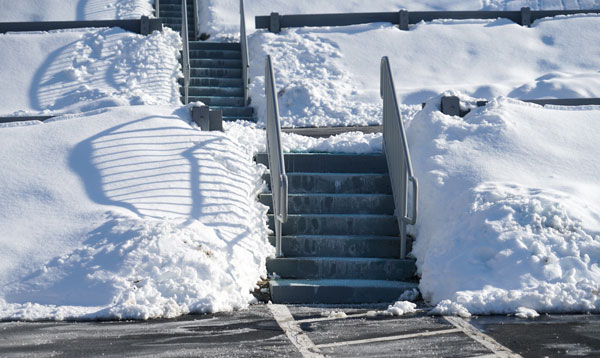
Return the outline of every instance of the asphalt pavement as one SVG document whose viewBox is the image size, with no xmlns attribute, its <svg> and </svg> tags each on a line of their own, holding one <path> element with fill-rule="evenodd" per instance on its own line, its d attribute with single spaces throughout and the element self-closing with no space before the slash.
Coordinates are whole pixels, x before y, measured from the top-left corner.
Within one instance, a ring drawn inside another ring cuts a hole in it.
<svg viewBox="0 0 600 358">
<path fill-rule="evenodd" d="M 504 316 L 481 316 L 468 319 L 429 316 L 423 308 L 416 313 L 398 317 L 375 315 L 370 311 L 383 310 L 385 306 L 354 306 L 348 307 L 316 306 L 255 305 L 246 310 L 227 313 L 188 315 L 169 320 L 85 322 L 0 322 L 0 357 L 137 357 L 141 356 L 162 357 L 450 357 L 600 357 L 600 315 L 543 315 L 533 320 Z"/>
</svg>

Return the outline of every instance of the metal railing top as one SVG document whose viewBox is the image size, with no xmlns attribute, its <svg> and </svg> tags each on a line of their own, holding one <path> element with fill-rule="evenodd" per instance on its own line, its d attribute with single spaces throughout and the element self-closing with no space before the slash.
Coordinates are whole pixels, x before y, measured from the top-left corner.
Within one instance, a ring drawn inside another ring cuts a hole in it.
<svg viewBox="0 0 600 358">
<path fill-rule="evenodd" d="M 247 39 L 246 26 L 245 17 L 244 4 L 243 0 L 240 0 L 240 39 L 242 62 L 242 74 L 244 94 L 244 104 L 247 105 L 249 104 L 248 92 L 249 90 L 248 71 L 250 62 L 249 57 Z"/>
<path fill-rule="evenodd" d="M 188 104 L 189 100 L 189 89 L 191 69 L 189 53 L 189 36 L 187 20 L 187 0 L 181 0 L 182 14 L 182 21 L 181 32 L 183 44 L 182 58 L 182 62 L 184 78 L 184 104 Z"/>
<path fill-rule="evenodd" d="M 163 27 L 160 19 L 151 19 L 146 16 L 144 16 L 139 19 L 119 20 L 101 20 L 79 21 L 54 21 L 32 22 L 0 22 L 0 33 L 16 32 L 48 31 L 66 29 L 89 28 L 112 27 L 119 27 L 127 31 L 144 35 L 148 35 L 155 31 L 162 31 Z"/>
<path fill-rule="evenodd" d="M 418 208 L 418 183 L 414 175 L 404 125 L 400 115 L 396 93 L 388 57 L 381 58 L 380 73 L 380 94 L 383 100 L 383 146 L 387 161 L 399 228 L 401 240 L 400 258 L 405 258 L 407 253 L 407 234 L 406 225 L 413 225 L 417 222 Z M 408 204 L 409 197 L 413 200 L 409 216 Z M 408 182 L 412 182 L 412 197 L 409 196 L 409 189 Z"/>
<path fill-rule="evenodd" d="M 268 29 L 272 32 L 277 33 L 283 28 L 302 27 L 344 26 L 378 22 L 387 22 L 397 25 L 403 30 L 408 30 L 408 26 L 423 21 L 432 21 L 438 19 L 454 19 L 458 20 L 471 19 L 487 19 L 506 18 L 524 26 L 530 26 L 533 21 L 543 18 L 564 15 L 595 13 L 600 13 L 600 9 L 586 10 L 550 10 L 532 11 L 527 6 L 518 11 L 413 11 L 401 10 L 393 12 L 351 13 L 310 14 L 281 15 L 275 11 L 268 16 L 255 16 L 255 29 Z"/>
<path fill-rule="evenodd" d="M 276 237 L 276 256 L 279 257 L 283 256 L 282 249 L 282 223 L 287 222 L 288 210 L 288 182 L 285 167 L 284 157 L 281 142 L 281 129 L 276 91 L 276 86 L 271 57 L 267 56 L 265 63 L 265 91 L 267 103 L 267 118 L 266 125 L 267 147 L 268 158 L 271 182 L 271 189 L 273 201 L 274 222 Z"/>
</svg>

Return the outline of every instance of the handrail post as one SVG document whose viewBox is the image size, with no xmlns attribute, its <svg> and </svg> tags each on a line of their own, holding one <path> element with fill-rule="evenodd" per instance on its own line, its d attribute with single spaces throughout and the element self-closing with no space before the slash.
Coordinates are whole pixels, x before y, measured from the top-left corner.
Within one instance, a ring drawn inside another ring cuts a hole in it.
<svg viewBox="0 0 600 358">
<path fill-rule="evenodd" d="M 191 72 L 189 57 L 189 37 L 187 19 L 187 0 L 182 0 L 182 24 L 181 28 L 183 45 L 182 62 L 183 66 L 184 80 L 184 103 L 186 106 L 189 102 L 188 93 L 189 95 L 190 72 Z"/>
<path fill-rule="evenodd" d="M 407 234 L 406 225 L 412 225 L 416 224 L 418 209 L 418 183 L 413 174 L 412 166 L 405 129 L 400 114 L 392 75 L 388 57 L 386 56 L 381 59 L 380 72 L 380 94 L 383 100 L 383 148 L 386 155 L 394 200 L 401 239 L 400 258 L 405 259 L 407 252 Z M 409 205 L 408 201 L 409 195 L 409 180 L 412 184 L 412 205 L 410 209 L 411 217 L 409 213 Z"/>
<path fill-rule="evenodd" d="M 199 30 L 199 26 L 198 7 L 198 0 L 191 0 L 193 1 L 194 19 L 194 36 L 193 41 L 196 41 L 198 38 Z"/>
<path fill-rule="evenodd" d="M 267 56 L 265 63 L 265 91 L 267 103 L 266 118 L 267 153 L 270 172 L 273 209 L 273 218 L 276 236 L 276 257 L 283 257 L 282 246 L 282 224 L 287 221 L 288 211 L 288 182 L 285 167 L 283 152 L 281 144 L 281 129 L 276 92 L 275 78 L 274 77 L 271 57 Z"/>
<path fill-rule="evenodd" d="M 245 19 L 245 15 L 244 4 L 243 0 L 240 0 L 240 40 L 242 60 L 242 76 L 243 80 L 244 100 L 244 104 L 247 105 L 249 104 L 249 99 L 248 95 L 249 87 L 248 89 L 249 84 L 248 75 L 249 63 L 250 63 L 249 59 L 247 39 Z"/>
<path fill-rule="evenodd" d="M 160 0 L 155 0 L 155 17 L 158 18 L 160 17 Z"/>
</svg>

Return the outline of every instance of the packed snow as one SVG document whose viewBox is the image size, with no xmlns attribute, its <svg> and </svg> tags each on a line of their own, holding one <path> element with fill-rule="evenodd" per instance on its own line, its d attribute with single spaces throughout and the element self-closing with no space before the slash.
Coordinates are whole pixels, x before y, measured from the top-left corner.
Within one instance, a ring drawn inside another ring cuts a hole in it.
<svg viewBox="0 0 600 358">
<path fill-rule="evenodd" d="M 152 16 L 154 12 L 153 7 L 154 0 L 17 0 L 0 0 L 0 22 L 56 21 L 110 20 L 115 19 L 137 19 L 143 16 Z"/>
<path fill-rule="evenodd" d="M 149 106 L 135 106 L 107 109 L 61 117 L 47 123 L 0 127 L 0 228 L 0 319 L 72 319 L 173 317 L 190 312 L 213 312 L 244 308 L 254 300 L 251 292 L 262 276 L 266 276 L 265 258 L 273 252 L 268 242 L 265 220 L 266 208 L 257 202 L 256 196 L 262 189 L 261 168 L 252 162 L 252 158 L 226 135 L 219 132 L 202 132 L 190 126 L 189 107 Z"/>
<path fill-rule="evenodd" d="M 420 104 L 431 97 L 450 89 L 457 90 L 474 97 L 491 99 L 500 96 L 524 99 L 545 98 L 600 97 L 600 58 L 597 47 L 589 45 L 600 42 L 600 15 L 578 15 L 536 21 L 531 28 L 523 27 L 506 19 L 457 21 L 443 20 L 415 25 L 408 31 L 402 31 L 390 24 L 379 23 L 341 27 L 286 29 L 279 34 L 257 31 L 249 37 L 252 82 L 250 92 L 259 122 L 265 119 L 264 70 L 264 59 L 269 53 L 273 60 L 282 125 L 286 127 L 312 127 L 381 124 L 382 110 L 379 94 L 380 58 L 389 55 L 402 116 L 411 117 L 420 109 Z"/>
<path fill-rule="evenodd" d="M 425 300 L 434 304 L 448 300 L 459 304 L 472 314 L 513 313 L 521 306 L 541 312 L 595 312 L 600 310 L 600 187 L 598 183 L 600 145 L 596 137 L 600 131 L 600 107 L 543 107 L 506 98 L 492 101 L 485 107 L 475 109 L 463 118 L 443 115 L 439 110 L 439 98 L 435 98 L 410 122 L 407 131 L 415 174 L 420 181 L 419 220 L 416 226 L 417 239 L 413 250 L 421 278 L 419 288 Z M 472 99 L 463 98 L 465 102 L 474 103 Z"/>
<path fill-rule="evenodd" d="M 180 105 L 178 78 L 182 76 L 178 60 L 181 41 L 178 34 L 169 29 L 146 36 L 130 33 L 118 28 L 92 28 L 76 30 L 60 30 L 49 32 L 0 34 L 0 46 L 3 50 L 0 56 L 0 67 L 11 70 L 0 73 L 3 85 L 0 89 L 0 94 L 4 100 L 0 106 L 0 116 L 15 116 L 78 112 L 121 105 Z"/>
</svg>

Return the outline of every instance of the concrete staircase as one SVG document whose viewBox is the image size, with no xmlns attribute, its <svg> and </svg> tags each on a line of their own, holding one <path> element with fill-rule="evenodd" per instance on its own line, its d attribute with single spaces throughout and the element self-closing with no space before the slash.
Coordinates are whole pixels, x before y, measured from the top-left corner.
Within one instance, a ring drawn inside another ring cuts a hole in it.
<svg viewBox="0 0 600 358">
<path fill-rule="evenodd" d="M 405 291 L 417 287 L 415 276 L 416 267 L 413 259 L 399 259 L 400 245 L 398 224 L 394 212 L 394 205 L 385 157 L 381 154 L 359 155 L 335 154 L 286 154 L 284 159 L 289 183 L 289 220 L 283 224 L 282 246 L 284 257 L 267 260 L 267 269 L 270 274 L 275 273 L 279 277 L 270 281 L 272 301 L 278 303 L 361 303 L 394 301 Z M 260 201 L 271 208 L 269 215 L 269 227 L 274 230 L 271 193 L 260 194 Z M 267 154 L 257 154 L 256 161 L 268 166 Z M 271 243 L 275 245 L 275 238 L 270 236 Z M 271 182 L 267 174 L 266 181 Z"/>
<path fill-rule="evenodd" d="M 242 71 L 241 48 L 240 43 L 228 43 L 201 41 L 195 41 L 193 9 L 192 1 L 188 1 L 188 25 L 190 40 L 190 57 L 191 73 L 189 93 L 189 102 L 200 101 L 209 106 L 211 110 L 221 110 L 223 114 L 223 120 L 235 120 L 240 119 L 255 121 L 253 115 L 253 108 L 244 103 L 244 81 L 242 77 Z M 181 0 L 160 0 L 160 16 L 164 25 L 168 26 L 177 31 L 181 31 Z M 184 84 L 181 78 L 179 83 Z"/>
</svg>

